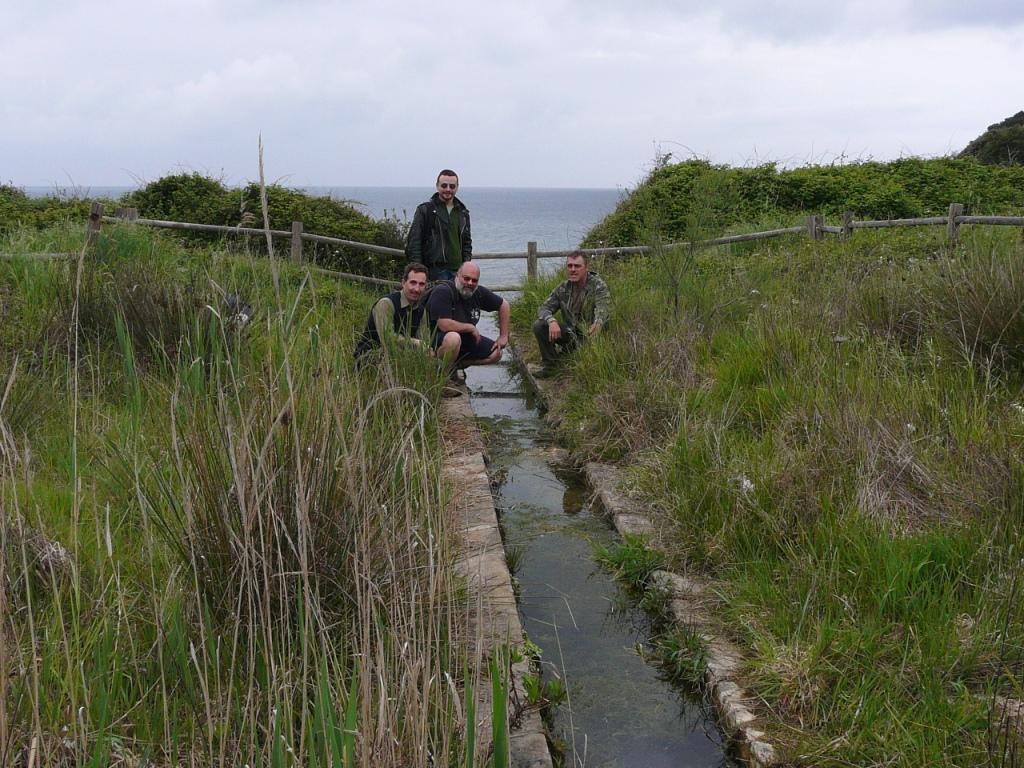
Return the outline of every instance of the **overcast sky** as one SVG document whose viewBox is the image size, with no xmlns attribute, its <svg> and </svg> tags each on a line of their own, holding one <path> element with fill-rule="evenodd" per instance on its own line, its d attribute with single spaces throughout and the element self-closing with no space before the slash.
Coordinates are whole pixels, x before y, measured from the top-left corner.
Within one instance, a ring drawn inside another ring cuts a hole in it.
<svg viewBox="0 0 1024 768">
<path fill-rule="evenodd" d="M 953 153 L 992 124 L 1024 108 L 1024 3 L 1019 0 L 820 2 L 645 0 L 520 0 L 516 2 L 320 2 L 316 0 L 177 0 L 170 2 L 3 0 L 0 4 L 0 181 L 24 185 L 129 185 L 181 170 L 204 172 L 237 184 L 257 177 L 257 138 L 262 133 L 267 177 L 292 185 L 432 186 L 437 169 L 451 167 L 459 171 L 464 192 L 473 186 L 615 187 L 635 185 L 659 150 L 680 158 L 696 155 L 732 165 L 772 161 L 787 164 Z"/>
</svg>

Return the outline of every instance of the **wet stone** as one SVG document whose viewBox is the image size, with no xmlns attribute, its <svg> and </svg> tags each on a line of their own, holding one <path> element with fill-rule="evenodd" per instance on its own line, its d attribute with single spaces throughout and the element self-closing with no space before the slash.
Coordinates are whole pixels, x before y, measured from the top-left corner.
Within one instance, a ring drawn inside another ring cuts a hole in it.
<svg viewBox="0 0 1024 768">
<path fill-rule="evenodd" d="M 671 595 L 680 597 L 689 596 L 702 596 L 705 592 L 705 585 L 689 577 L 662 570 L 653 572 L 650 580 L 653 586 L 666 592 Z"/>
</svg>

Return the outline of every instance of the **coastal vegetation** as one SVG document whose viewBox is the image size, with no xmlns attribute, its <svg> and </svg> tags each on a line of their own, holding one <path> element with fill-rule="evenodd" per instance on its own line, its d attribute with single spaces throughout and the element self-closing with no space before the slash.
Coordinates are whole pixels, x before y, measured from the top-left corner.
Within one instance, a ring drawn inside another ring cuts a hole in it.
<svg viewBox="0 0 1024 768">
<path fill-rule="evenodd" d="M 969 214 L 1012 214 L 1024 211 L 1024 166 L 985 165 L 972 157 L 924 159 L 911 157 L 889 162 L 868 162 L 779 169 L 774 163 L 748 167 L 727 167 L 700 160 L 660 165 L 620 203 L 616 210 L 593 228 L 584 239 L 585 247 L 638 245 L 648 240 L 652 215 L 656 220 L 656 231 L 667 243 L 685 240 L 694 223 L 694 206 L 703 227 L 713 222 L 720 235 L 801 224 L 806 214 L 823 214 L 837 224 L 844 211 L 852 211 L 860 220 L 946 215 L 952 202 L 962 203 Z"/>
<path fill-rule="evenodd" d="M 989 164 L 1018 165 L 1024 163 L 1024 111 L 1020 111 L 998 123 L 989 126 L 986 131 L 968 144 L 960 154 L 961 157 L 975 157 L 980 162 Z"/>
<path fill-rule="evenodd" d="M 614 317 L 606 331 L 567 364 L 551 408 L 561 439 L 582 458 L 618 462 L 629 470 L 627 490 L 653 511 L 659 533 L 648 544 L 658 555 L 618 556 L 615 566 L 643 569 L 644 558 L 663 559 L 680 573 L 698 574 L 721 596 L 717 610 L 725 629 L 747 651 L 743 682 L 762 702 L 771 737 L 795 765 L 1017 766 L 1022 752 L 1013 703 L 1024 687 L 1024 616 L 1020 609 L 1023 578 L 1021 525 L 1024 525 L 1024 247 L 1019 231 L 1010 227 L 966 229 L 960 242 L 950 246 L 942 228 L 859 232 L 847 239 L 812 241 L 804 235 L 714 249 L 680 249 L 665 244 L 697 235 L 757 229 L 795 213 L 778 205 L 780 189 L 819 188 L 830 180 L 849 190 L 853 179 L 862 179 L 867 200 L 898 189 L 895 181 L 872 186 L 881 166 L 866 164 L 844 174 L 841 169 L 719 169 L 702 163 L 685 163 L 652 173 L 651 180 L 590 233 L 587 243 L 652 244 L 652 254 L 594 264 L 614 293 Z M 901 179 L 898 193 L 889 198 L 905 207 L 859 209 L 864 216 L 941 212 L 953 200 L 972 203 L 978 211 L 1020 213 L 1020 185 L 1012 188 L 1008 169 L 986 169 L 972 161 L 902 161 L 888 166 L 891 179 Z M 556 277 L 534 281 L 514 308 L 514 323 L 524 334 Z M 947 171 L 956 182 L 923 194 L 912 207 L 905 179 Z M 672 638 L 666 650 L 677 670 L 691 670 L 701 644 Z M 808 212 L 838 212 L 855 206 L 843 195 L 816 197 Z M 714 191 L 701 200 L 686 199 L 695 181 Z M 737 194 L 761 178 L 772 194 Z"/>
<path fill-rule="evenodd" d="M 372 299 L 361 291 L 316 278 L 300 266 L 267 259 L 260 239 L 206 240 L 112 225 L 82 262 L 0 261 L 0 504 L 0 616 L 0 762 L 90 764 L 479 765 L 475 712 L 484 688 L 505 706 L 504 663 L 485 664 L 470 651 L 465 588 L 451 573 L 455 550 L 445 523 L 435 408 L 444 382 L 426 361 L 394 349 L 378 376 L 352 370 L 351 345 Z M 759 697 L 774 741 L 793 764 L 1018 766 L 1022 747 L 1013 703 L 1024 697 L 1021 528 L 1024 515 L 1024 245 L 1016 228 L 966 228 L 955 244 L 938 228 L 869 232 L 819 242 L 798 236 L 707 250 L 670 244 L 798 222 L 808 213 L 876 217 L 942 214 L 956 200 L 977 213 L 1022 213 L 1021 171 L 964 160 L 909 160 L 793 170 L 724 168 L 697 161 L 661 167 L 587 236 L 587 245 L 649 243 L 650 255 L 595 264 L 615 295 L 612 323 L 567 365 L 552 408 L 562 440 L 580 456 L 627 466 L 630 492 L 652 509 L 659 534 L 604 553 L 605 561 L 637 584 L 662 565 L 710 580 L 725 627 L 747 654 L 743 683 Z M 0 187 L 0 252 L 77 252 L 84 239 L 82 203 L 36 202 Z M 231 209 L 215 181 L 188 175 L 161 180 L 127 201 L 145 216 L 261 226 L 244 190 L 229 191 Z M 699 681 L 703 647 L 686 633 L 661 638 L 658 650 L 675 680 Z M 524 335 L 555 278 L 531 282 L 513 309 Z M 315 219 L 315 208 L 281 190 L 271 227 Z M 394 263 L 335 263 L 357 271 L 393 274 Z M 507 736 L 498 726 L 494 750 L 504 755 Z M 341 237 L 393 239 L 351 229 Z"/>
<path fill-rule="evenodd" d="M 114 201 L 106 201 L 109 216 L 117 206 L 136 207 L 141 218 L 147 218 L 237 227 L 262 228 L 264 224 L 260 199 L 260 185 L 252 183 L 240 188 L 230 188 L 218 180 L 194 172 L 164 176 Z M 313 195 L 278 185 L 266 186 L 268 220 L 272 229 L 290 230 L 292 221 L 302 221 L 306 232 L 342 239 L 397 248 L 404 247 L 406 223 L 396 218 L 375 219 L 360 212 L 349 202 L 326 196 Z M 67 222 L 83 222 L 89 216 L 90 199 L 81 194 L 65 194 L 34 198 L 12 185 L 0 185 L 0 233 L 37 230 Z M 404 264 L 401 257 L 367 253 L 334 245 L 307 243 L 303 244 L 306 259 L 321 266 L 375 276 L 398 277 Z M 253 253 L 265 252 L 265 242 L 261 237 L 238 236 L 227 239 L 221 234 L 188 232 L 174 235 L 185 243 L 197 245 L 220 244 Z"/>
<path fill-rule="evenodd" d="M 483 765 L 477 709 L 485 689 L 505 690 L 504 669 L 481 662 L 468 623 L 467 591 L 451 568 L 457 553 L 444 513 L 448 492 L 440 479 L 437 407 L 444 381 L 428 359 L 391 349 L 379 370 L 356 372 L 351 361 L 353 342 L 373 297 L 295 265 L 213 245 L 185 247 L 179 238 L 129 225 L 107 225 L 95 246 L 78 261 L 0 260 L 0 763 L 7 765 L 267 765 L 272 766 Z M 79 251 L 86 236 L 80 223 L 5 230 L 0 252 Z M 507 743 L 502 710 L 493 733 L 500 749 Z"/>
</svg>

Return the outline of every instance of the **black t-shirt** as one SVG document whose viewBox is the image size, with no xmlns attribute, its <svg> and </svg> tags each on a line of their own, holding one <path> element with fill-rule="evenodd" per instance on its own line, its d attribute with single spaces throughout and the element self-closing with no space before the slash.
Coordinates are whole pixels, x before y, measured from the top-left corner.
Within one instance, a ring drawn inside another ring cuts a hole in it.
<svg viewBox="0 0 1024 768">
<path fill-rule="evenodd" d="M 439 319 L 452 319 L 459 322 L 477 325 L 481 311 L 493 312 L 500 308 L 503 300 L 500 296 L 483 286 L 478 286 L 470 298 L 464 299 L 455 288 L 453 283 L 446 282 L 438 285 L 431 291 L 426 307 L 433 328 Z"/>
</svg>

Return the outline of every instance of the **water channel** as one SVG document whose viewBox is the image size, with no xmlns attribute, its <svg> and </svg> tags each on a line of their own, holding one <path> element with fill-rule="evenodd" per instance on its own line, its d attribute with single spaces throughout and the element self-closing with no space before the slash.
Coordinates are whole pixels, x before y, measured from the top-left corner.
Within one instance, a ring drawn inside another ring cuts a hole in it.
<svg viewBox="0 0 1024 768">
<path fill-rule="evenodd" d="M 652 631 L 648 618 L 629 595 L 594 561 L 594 544 L 610 544 L 618 537 L 591 503 L 582 478 L 552 443 L 534 402 L 524 394 L 508 363 L 470 369 L 468 379 L 474 408 L 492 459 L 489 468 L 507 550 L 515 552 L 520 614 L 529 639 L 541 649 L 544 678 L 560 677 L 568 687 L 568 701 L 554 709 L 552 733 L 556 742 L 563 746 L 566 766 L 593 768 L 666 768 L 731 766 L 719 731 L 698 697 L 673 688 L 643 656 Z"/>
</svg>

